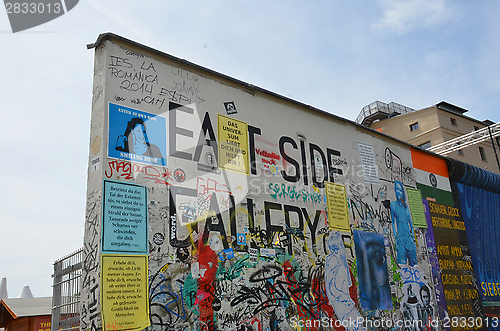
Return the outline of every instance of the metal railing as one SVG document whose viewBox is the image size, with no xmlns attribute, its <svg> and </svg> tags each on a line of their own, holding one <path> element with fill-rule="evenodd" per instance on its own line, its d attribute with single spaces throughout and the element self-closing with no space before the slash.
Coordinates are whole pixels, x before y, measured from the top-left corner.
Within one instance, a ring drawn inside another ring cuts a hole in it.
<svg viewBox="0 0 500 331">
<path fill-rule="evenodd" d="M 378 119 L 391 117 L 397 115 L 410 113 L 416 110 L 394 102 L 390 102 L 389 104 L 379 101 L 376 101 L 362 108 L 355 121 L 360 124 L 367 125 L 371 124 L 370 119 L 374 118 Z"/>
<path fill-rule="evenodd" d="M 54 262 L 53 286 L 52 309 L 52 314 L 51 331 L 68 330 L 78 330 L 80 325 L 80 307 L 81 280 L 82 268 L 83 248 L 82 248 Z"/>
<path fill-rule="evenodd" d="M 446 155 L 452 152 L 492 139 L 492 138 L 500 136 L 500 122 L 492 125 L 463 135 L 456 138 L 452 139 L 431 147 L 428 150 L 441 155 Z"/>
</svg>

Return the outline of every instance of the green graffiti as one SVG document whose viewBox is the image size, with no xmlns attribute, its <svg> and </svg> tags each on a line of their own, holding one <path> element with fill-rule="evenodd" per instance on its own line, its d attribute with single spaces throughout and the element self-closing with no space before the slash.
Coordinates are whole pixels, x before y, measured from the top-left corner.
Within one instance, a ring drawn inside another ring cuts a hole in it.
<svg viewBox="0 0 500 331">
<path fill-rule="evenodd" d="M 192 311 L 196 316 L 200 313 L 196 310 L 198 309 L 193 309 L 195 306 L 196 297 L 198 289 L 198 284 L 197 280 L 193 279 L 191 273 L 189 273 L 185 279 L 184 282 L 183 292 L 184 302 L 189 310 Z"/>
<path fill-rule="evenodd" d="M 219 266 L 216 274 L 216 278 L 220 280 L 232 280 L 236 279 L 240 277 L 244 271 L 244 268 L 249 268 L 249 262 L 248 258 L 243 258 L 245 259 L 240 259 L 234 262 L 227 260 L 231 263 L 228 265 L 222 262 L 219 262 Z"/>
<path fill-rule="evenodd" d="M 284 184 L 275 184 L 269 183 L 269 189 L 273 192 L 269 194 L 276 202 L 278 198 L 289 198 L 293 201 L 302 199 L 303 202 L 307 202 L 318 203 L 322 202 L 323 198 L 322 194 L 318 192 L 310 192 L 305 189 L 299 190 L 296 189 L 296 186 L 287 186 Z"/>
</svg>

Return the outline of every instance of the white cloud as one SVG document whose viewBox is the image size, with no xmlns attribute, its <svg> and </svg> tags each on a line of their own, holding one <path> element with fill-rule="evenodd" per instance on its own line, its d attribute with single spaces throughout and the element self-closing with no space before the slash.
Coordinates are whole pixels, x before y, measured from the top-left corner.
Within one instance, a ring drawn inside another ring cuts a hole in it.
<svg viewBox="0 0 500 331">
<path fill-rule="evenodd" d="M 384 11 L 384 15 L 381 20 L 372 26 L 373 30 L 385 32 L 395 32 L 400 34 L 404 34 L 412 30 L 423 28 L 431 27 L 442 24 L 451 16 L 451 9 L 446 5 L 445 0 L 436 0 L 432 1 L 424 0 L 382 0 L 380 3 Z"/>
</svg>

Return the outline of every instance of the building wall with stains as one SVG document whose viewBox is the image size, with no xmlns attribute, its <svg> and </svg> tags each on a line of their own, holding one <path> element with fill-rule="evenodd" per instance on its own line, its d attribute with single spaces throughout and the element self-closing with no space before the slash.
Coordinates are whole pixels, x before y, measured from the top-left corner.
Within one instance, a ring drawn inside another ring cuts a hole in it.
<svg viewBox="0 0 500 331">
<path fill-rule="evenodd" d="M 96 49 L 86 222 L 85 227 L 81 325 L 83 330 L 140 329 L 150 326 L 154 330 L 291 330 L 443 329 L 442 319 L 455 315 L 445 314 L 446 305 L 438 305 L 440 290 L 432 275 L 440 272 L 439 263 L 431 265 L 427 243 L 430 214 L 419 227 L 413 223 L 408 194 L 416 191 L 419 182 L 409 146 L 348 121 L 115 36 L 107 35 L 94 45 Z M 335 226 L 326 191 L 329 182 L 345 189 L 345 199 L 336 195 L 336 217 L 344 212 L 347 229 Z M 147 294 L 140 291 L 142 284 L 147 283 Z M 466 312 L 454 311 L 456 316 L 469 316 Z"/>
</svg>

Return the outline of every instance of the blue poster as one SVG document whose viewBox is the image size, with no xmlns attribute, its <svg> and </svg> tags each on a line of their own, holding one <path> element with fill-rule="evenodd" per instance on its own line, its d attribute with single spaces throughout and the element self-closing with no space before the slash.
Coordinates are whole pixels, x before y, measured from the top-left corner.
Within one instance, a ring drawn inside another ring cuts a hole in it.
<svg viewBox="0 0 500 331">
<path fill-rule="evenodd" d="M 384 238 L 383 234 L 374 233 L 354 230 L 353 235 L 355 246 L 356 258 L 356 262 L 358 273 L 360 297 L 360 302 L 362 310 L 392 310 L 393 308 L 389 283 L 389 276 L 387 268 L 387 262 Z"/>
<path fill-rule="evenodd" d="M 109 122 L 108 157 L 122 159 L 161 166 L 166 166 L 166 118 L 153 114 L 140 111 L 130 108 L 109 103 Z"/>
<path fill-rule="evenodd" d="M 465 225 L 467 237 L 470 244 L 470 251 L 472 258 L 472 264 L 478 281 L 479 293 L 481 301 L 494 302 L 500 302 L 500 256 L 498 250 L 500 239 L 500 194 L 456 182 L 452 182 L 453 189 L 458 195 L 462 209 L 462 214 Z"/>
<path fill-rule="evenodd" d="M 103 205 L 102 240 L 102 253 L 130 253 L 147 254 L 148 233 L 147 204 L 147 187 L 134 184 L 104 180 Z"/>
</svg>

